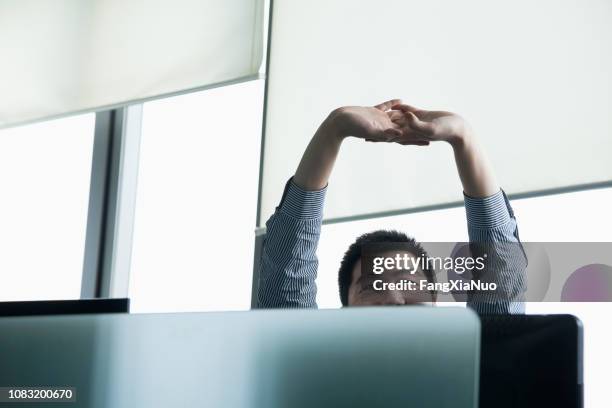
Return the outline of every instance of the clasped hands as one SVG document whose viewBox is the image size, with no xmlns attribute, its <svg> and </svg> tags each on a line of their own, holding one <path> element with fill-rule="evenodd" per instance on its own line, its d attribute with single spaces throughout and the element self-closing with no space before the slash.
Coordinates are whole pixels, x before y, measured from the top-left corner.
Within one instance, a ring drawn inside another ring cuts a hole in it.
<svg viewBox="0 0 612 408">
<path fill-rule="evenodd" d="M 463 142 L 471 133 L 469 124 L 460 116 L 452 112 L 423 110 L 403 103 L 398 99 L 393 99 L 372 107 L 352 106 L 342 107 L 334 110 L 328 119 L 332 121 L 337 136 L 343 138 L 351 136 L 363 139 L 370 142 L 380 142 L 397 143 L 403 145 L 427 146 L 434 141 L 445 141 L 454 146 Z"/>
</svg>

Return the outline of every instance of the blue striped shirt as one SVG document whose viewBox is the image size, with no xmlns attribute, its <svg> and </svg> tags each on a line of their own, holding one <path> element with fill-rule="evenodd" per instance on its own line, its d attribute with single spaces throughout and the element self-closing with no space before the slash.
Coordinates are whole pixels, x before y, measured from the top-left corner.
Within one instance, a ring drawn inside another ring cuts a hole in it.
<svg viewBox="0 0 612 408">
<path fill-rule="evenodd" d="M 289 180 L 280 203 L 275 212 L 266 223 L 267 230 L 263 245 L 260 267 L 258 290 L 258 306 L 264 308 L 316 308 L 316 281 L 318 265 L 316 252 L 321 229 L 326 188 L 318 191 L 305 191 Z M 496 251 L 490 258 L 494 262 L 495 280 L 498 287 L 495 300 L 484 291 L 468 296 L 468 305 L 480 314 L 503 313 L 524 313 L 525 273 L 527 259 L 519 239 L 517 224 L 513 211 L 504 192 L 500 190 L 497 194 L 484 198 L 474 198 L 464 195 L 464 202 L 466 213 L 470 243 L 484 243 L 488 249 Z"/>
</svg>

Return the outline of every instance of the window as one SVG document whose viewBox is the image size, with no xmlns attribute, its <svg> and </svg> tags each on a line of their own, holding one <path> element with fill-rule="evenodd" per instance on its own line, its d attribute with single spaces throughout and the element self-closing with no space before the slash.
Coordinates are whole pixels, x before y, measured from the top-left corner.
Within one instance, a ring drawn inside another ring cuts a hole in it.
<svg viewBox="0 0 612 408">
<path fill-rule="evenodd" d="M 143 109 L 142 136 L 129 293 L 132 312 L 234 310 L 250 308 L 255 219 L 256 215 L 263 100 L 263 81 L 259 80 L 146 103 Z"/>
<path fill-rule="evenodd" d="M 0 185 L 2 189 L 2 199 L 0 203 L 0 301 L 48 299 L 79 299 L 82 273 L 92 159 L 95 114 L 87 114 L 0 131 Z"/>
</svg>

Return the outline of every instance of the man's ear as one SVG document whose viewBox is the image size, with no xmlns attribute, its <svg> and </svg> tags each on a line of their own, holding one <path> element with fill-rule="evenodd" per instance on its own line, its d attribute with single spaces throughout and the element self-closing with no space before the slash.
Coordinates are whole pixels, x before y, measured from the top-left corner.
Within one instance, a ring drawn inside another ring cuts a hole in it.
<svg viewBox="0 0 612 408">
<path fill-rule="evenodd" d="M 351 272 L 351 279 L 349 287 L 349 291 L 350 290 L 350 286 L 354 283 L 360 278 L 361 274 L 361 258 L 359 258 L 355 263 Z"/>
</svg>

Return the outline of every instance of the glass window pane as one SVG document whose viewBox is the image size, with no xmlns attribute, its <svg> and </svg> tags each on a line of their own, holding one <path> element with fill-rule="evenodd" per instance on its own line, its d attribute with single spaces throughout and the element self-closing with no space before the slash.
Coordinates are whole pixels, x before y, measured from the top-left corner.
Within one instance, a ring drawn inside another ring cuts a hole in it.
<svg viewBox="0 0 612 408">
<path fill-rule="evenodd" d="M 524 241 L 541 242 L 612 242 L 612 217 L 608 216 L 609 210 L 612 206 L 612 188 L 604 188 L 564 194 L 511 201 L 517 218 L 521 236 Z"/>
<path fill-rule="evenodd" d="M 0 207 L 0 301 L 18 300 L 63 299 L 79 298 L 82 273 L 92 159 L 95 114 L 88 114 L 0 131 L 0 184 L 2 188 Z"/>
<path fill-rule="evenodd" d="M 259 80 L 148 103 L 144 105 L 138 188 L 134 232 L 134 240 L 129 292 L 132 312 L 248 309 L 250 305 L 255 221 L 256 214 L 263 99 L 263 81 Z"/>
</svg>

